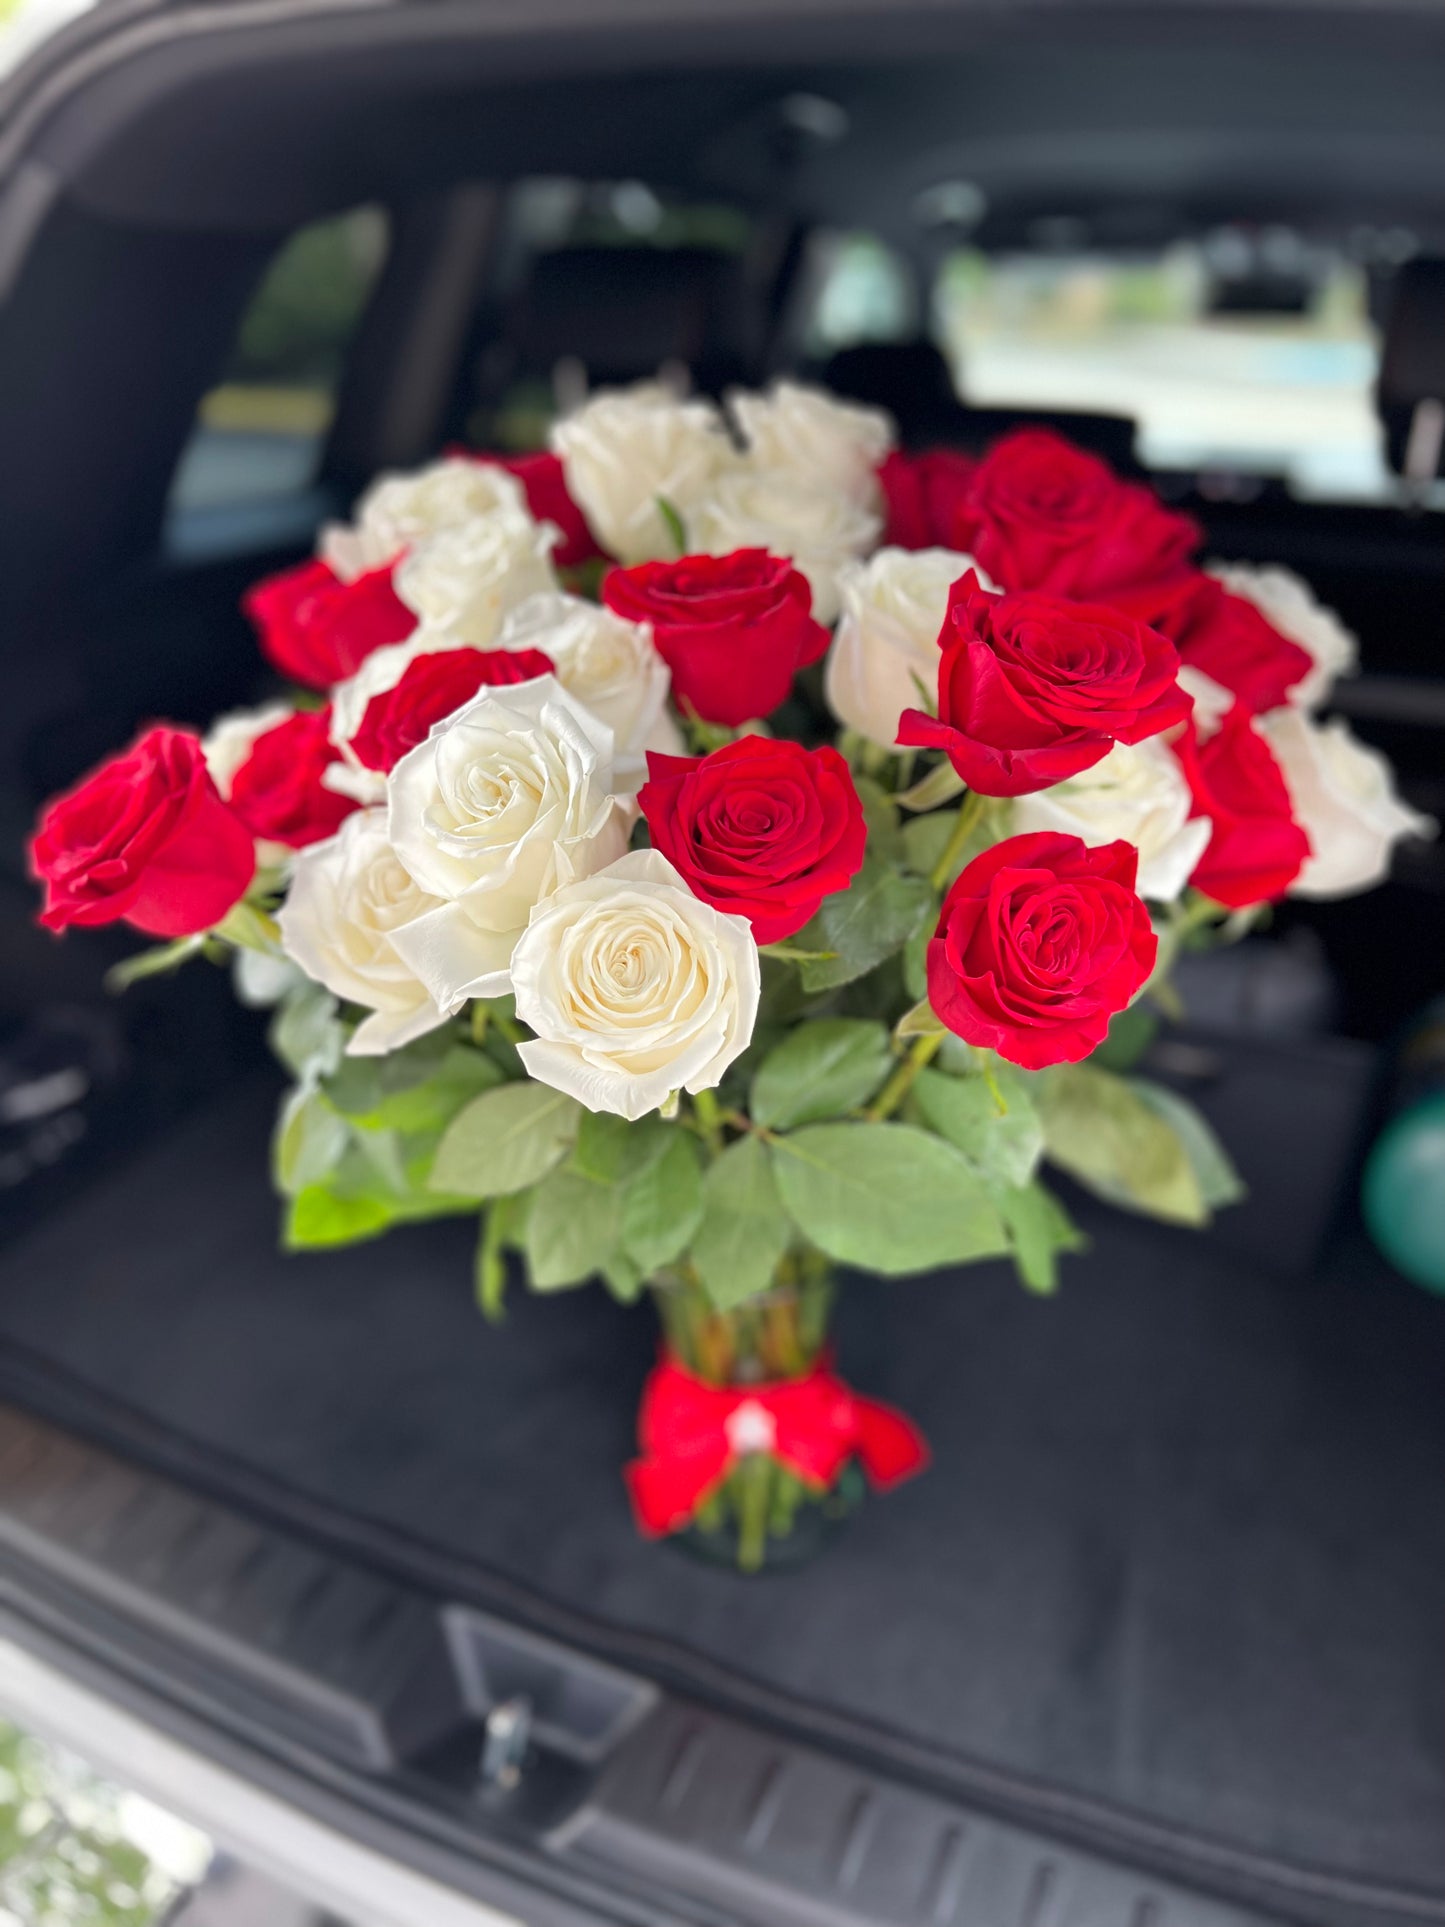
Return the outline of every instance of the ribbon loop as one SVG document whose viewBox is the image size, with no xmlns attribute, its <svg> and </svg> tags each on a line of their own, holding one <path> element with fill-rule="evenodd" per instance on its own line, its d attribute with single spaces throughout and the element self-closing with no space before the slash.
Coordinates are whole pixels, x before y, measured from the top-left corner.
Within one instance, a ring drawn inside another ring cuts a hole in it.
<svg viewBox="0 0 1445 1927">
<path fill-rule="evenodd" d="M 857 1458 L 873 1486 L 885 1490 L 924 1469 L 930 1457 L 921 1433 L 904 1414 L 881 1402 L 856 1396 L 824 1359 L 799 1378 L 756 1386 L 718 1387 L 707 1384 L 666 1353 L 647 1381 L 639 1412 L 639 1455 L 624 1472 L 637 1526 L 646 1536 L 660 1536 L 683 1528 L 742 1457 L 763 1451 L 819 1493 L 831 1488 L 850 1459 Z"/>
</svg>

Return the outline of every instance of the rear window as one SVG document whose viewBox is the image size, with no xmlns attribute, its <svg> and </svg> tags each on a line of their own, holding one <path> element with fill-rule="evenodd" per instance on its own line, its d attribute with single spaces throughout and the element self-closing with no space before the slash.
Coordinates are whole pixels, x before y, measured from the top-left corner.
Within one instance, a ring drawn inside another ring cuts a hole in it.
<svg viewBox="0 0 1445 1927">
<path fill-rule="evenodd" d="M 302 494 L 315 481 L 332 418 L 344 362 L 386 256 L 388 219 L 381 208 L 366 206 L 297 230 L 277 252 L 246 310 L 220 381 L 202 398 L 193 431 L 174 478 L 170 506 L 173 515 L 251 506 Z"/>
<path fill-rule="evenodd" d="M 963 247 L 946 252 L 927 276 L 871 234 L 832 235 L 820 240 L 807 329 L 809 351 L 819 357 L 853 344 L 929 334 L 945 354 L 959 399 L 978 408 L 1070 411 L 1129 417 L 1137 426 L 1138 457 L 1152 470 L 1200 475 L 1208 488 L 1244 495 L 1271 479 L 1303 499 L 1365 503 L 1403 500 L 1403 486 L 1388 466 L 1373 398 L 1381 346 L 1370 295 L 1415 247 L 1405 229 L 1362 230 L 1337 245 L 1312 243 L 1288 229 L 1222 232 L 1142 258 L 1069 251 L 1067 235 L 1041 236 L 1038 251 L 994 254 Z"/>
</svg>

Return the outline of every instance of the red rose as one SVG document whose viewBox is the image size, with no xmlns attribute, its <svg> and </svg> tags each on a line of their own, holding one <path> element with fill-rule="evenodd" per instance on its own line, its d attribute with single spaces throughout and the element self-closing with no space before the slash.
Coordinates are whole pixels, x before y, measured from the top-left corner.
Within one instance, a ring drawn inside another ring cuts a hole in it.
<svg viewBox="0 0 1445 1927">
<path fill-rule="evenodd" d="M 426 739 L 433 725 L 456 712 L 483 687 L 522 683 L 553 672 L 551 659 L 535 649 L 485 651 L 463 648 L 419 655 L 408 664 L 396 686 L 371 698 L 349 746 L 364 767 L 388 774 L 406 753 Z"/>
<path fill-rule="evenodd" d="M 1122 604 L 1175 642 L 1183 663 L 1206 674 L 1258 714 L 1285 704 L 1291 690 L 1309 674 L 1314 662 L 1308 651 L 1276 629 L 1252 601 L 1226 589 L 1222 583 L 1200 571 L 1190 571 L 1186 576 L 1147 593 L 1120 599 Z"/>
<path fill-rule="evenodd" d="M 1124 840 L 1094 849 L 1075 836 L 1045 832 L 1008 838 L 969 863 L 947 894 L 927 956 L 928 999 L 938 1019 L 969 1044 L 990 1048 L 1027 1070 L 1080 1060 L 1103 1040 L 1113 1015 L 1126 1007 L 1153 970 L 1158 944 L 1144 904 L 1134 890 L 1138 851 Z"/>
<path fill-rule="evenodd" d="M 554 453 L 541 452 L 517 457 L 485 456 L 484 460 L 511 473 L 523 487 L 530 513 L 536 520 L 550 522 L 561 531 L 563 542 L 553 553 L 553 562 L 562 567 L 575 567 L 603 554 L 582 512 L 567 490 L 562 462 Z"/>
<path fill-rule="evenodd" d="M 1000 439 L 977 466 L 970 482 L 968 508 L 976 522 L 967 545 L 983 569 L 1006 589 L 1035 589 L 1085 600 L 1108 600 L 1115 591 L 1163 579 L 1183 569 L 1202 537 L 1191 518 L 1166 509 L 1146 486 L 1121 481 L 1103 461 L 1047 430 L 1025 429 Z"/>
<path fill-rule="evenodd" d="M 1193 795 L 1192 817 L 1207 816 L 1213 825 L 1211 839 L 1190 880 L 1203 894 L 1234 910 L 1282 896 L 1311 853 L 1307 834 L 1293 818 L 1291 800 L 1280 767 L 1244 705 L 1236 703 L 1214 735 L 1201 743 L 1192 725 L 1173 745 Z"/>
<path fill-rule="evenodd" d="M 244 894 L 256 868 L 251 833 L 222 801 L 208 773 L 200 743 L 191 732 L 157 725 L 46 808 L 30 849 L 32 873 L 47 886 L 39 922 L 53 930 L 125 920 L 150 935 L 175 939 L 212 928 Z"/>
<path fill-rule="evenodd" d="M 745 736 L 699 760 L 648 753 L 649 779 L 637 796 L 655 848 L 674 864 L 696 896 L 718 909 L 749 918 L 758 944 L 774 943 L 795 933 L 810 919 L 825 896 L 845 888 L 863 864 L 867 828 L 847 764 L 832 747 L 809 750 L 791 740 Z"/>
<path fill-rule="evenodd" d="M 311 561 L 258 582 L 243 598 L 243 606 L 258 630 L 262 652 L 280 673 L 308 687 L 324 689 L 351 676 L 376 648 L 402 640 L 417 627 L 417 617 L 394 592 L 391 565 L 362 574 L 350 583 L 341 581 L 323 561 Z"/>
<path fill-rule="evenodd" d="M 972 480 L 978 465 L 976 459 L 959 451 L 939 447 L 913 456 L 894 449 L 876 471 L 886 508 L 885 544 L 915 550 L 941 546 L 964 554 L 969 551 L 975 522 L 969 505 Z"/>
<path fill-rule="evenodd" d="M 811 590 L 805 577 L 788 562 L 759 549 L 742 549 L 725 557 L 689 556 L 673 562 L 655 561 L 609 572 L 602 583 L 602 602 L 625 620 L 651 624 L 655 646 L 671 672 L 674 699 L 706 721 L 735 728 L 749 719 L 766 716 L 787 698 L 797 670 L 819 660 L 826 651 L 830 635 L 811 615 Z"/>
<path fill-rule="evenodd" d="M 1116 740 L 1133 744 L 1185 720 L 1193 702 L 1177 685 L 1178 655 L 1168 639 L 1114 608 L 1067 601 L 1037 593 L 989 594 L 971 570 L 952 588 L 942 636 L 937 718 L 910 708 L 900 718 L 900 745 L 942 748 L 965 783 L 983 795 L 1025 795 L 1067 779 L 1101 760 Z"/>
<path fill-rule="evenodd" d="M 237 769 L 231 783 L 230 805 L 255 836 L 297 848 L 331 837 L 358 803 L 322 784 L 322 773 L 339 758 L 329 738 L 330 708 L 315 712 L 298 712 L 255 738 L 248 759 Z"/>
</svg>

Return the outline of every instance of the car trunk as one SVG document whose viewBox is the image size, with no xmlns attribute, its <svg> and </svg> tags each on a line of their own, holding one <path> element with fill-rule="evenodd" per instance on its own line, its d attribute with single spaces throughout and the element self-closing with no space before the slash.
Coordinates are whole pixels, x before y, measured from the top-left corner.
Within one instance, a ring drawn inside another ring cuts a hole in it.
<svg viewBox="0 0 1445 1927">
<path fill-rule="evenodd" d="M 1202 1236 L 1149 1224 L 1072 1196 L 1090 1242 L 1051 1299 L 1025 1295 L 1005 1267 L 888 1283 L 850 1277 L 838 1321 L 846 1371 L 919 1419 L 934 1459 L 929 1475 L 869 1506 L 810 1566 L 753 1582 L 641 1541 L 618 1474 L 657 1337 L 646 1306 L 511 1291 L 503 1324 L 476 1311 L 471 1287 L 473 1229 L 441 1222 L 333 1254 L 283 1257 L 265 1151 L 280 1085 L 258 1015 L 204 967 L 114 1005 L 98 977 L 129 946 L 113 932 L 56 947 L 26 928 L 18 845 L 37 799 L 154 712 L 198 722 L 256 684 L 234 598 L 285 551 L 284 532 L 199 562 L 160 542 L 166 484 L 201 392 L 277 235 L 318 209 L 374 196 L 432 210 L 461 181 L 551 165 L 794 197 L 797 207 L 862 206 L 867 167 L 813 179 L 811 162 L 756 136 L 768 103 L 791 90 L 854 87 L 866 154 L 897 138 L 908 77 L 880 65 L 870 9 L 840 10 L 854 66 L 817 70 L 807 7 L 784 11 L 745 63 L 701 9 L 693 39 L 640 6 L 549 45 L 505 12 L 218 9 L 230 72 L 184 10 L 96 18 L 13 107 L 0 393 L 14 406 L 0 493 L 7 512 L 14 692 L 3 728 L 10 1055 L 83 1047 L 83 1141 L 50 1143 L 12 1117 L 10 1219 L 0 1254 L 0 1468 L 7 1626 L 45 1650 L 100 1668 L 158 1719 L 243 1747 L 298 1799 L 341 1798 L 396 1851 L 436 1862 L 532 1919 L 1088 1922 L 1445 1920 L 1445 1304 L 1410 1289 L 1371 1252 L 1353 1214 L 1358 1162 L 1380 1100 L 1380 1041 L 1439 973 L 1441 899 L 1400 884 L 1356 914 L 1315 921 L 1342 978 L 1353 1039 L 1258 1009 L 1232 966 L 1202 981 L 1194 1027 L 1166 1039 L 1154 1068 L 1189 1087 L 1238 1157 L 1250 1200 Z M 1049 97 L 1034 126 L 1070 118 L 1102 175 L 1148 152 L 1128 104 L 1153 74 L 1154 139 L 1212 54 L 1173 27 L 1141 51 L 1125 15 L 1062 28 L 1032 67 L 1038 21 L 953 21 L 959 86 L 988 99 L 987 75 Z M 1440 572 L 1438 528 L 1382 512 L 1352 549 L 1324 542 L 1369 663 L 1419 673 Z M 1299 155 L 1331 136 L 1331 100 L 1418 98 L 1421 148 L 1445 44 L 1402 15 L 1389 38 L 1343 22 L 1310 111 L 1291 105 Z M 478 1789 L 488 1713 L 525 1696 L 538 1714 L 523 1774 Z M 1067 80 L 1066 40 L 1092 47 L 1123 158 L 1098 138 L 1101 108 Z M 1266 98 L 1293 43 L 1269 29 L 1232 99 Z M 395 446 L 397 416 L 378 410 L 361 448 Z M 924 8 L 887 27 L 908 42 L 939 30 Z M 1300 205 L 1333 183 L 1286 178 Z"/>
</svg>

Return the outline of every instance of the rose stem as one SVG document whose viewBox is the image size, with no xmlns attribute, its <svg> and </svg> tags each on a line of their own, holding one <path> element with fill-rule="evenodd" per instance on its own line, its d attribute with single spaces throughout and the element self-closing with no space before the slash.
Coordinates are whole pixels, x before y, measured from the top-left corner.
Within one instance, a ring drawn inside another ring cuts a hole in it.
<svg viewBox="0 0 1445 1927">
<path fill-rule="evenodd" d="M 926 1066 L 942 1045 L 946 1033 L 939 1031 L 916 1038 L 907 1056 L 894 1072 L 873 1104 L 865 1108 L 864 1117 L 873 1122 L 880 1122 L 890 1117 L 904 1100 L 921 1070 Z"/>
<path fill-rule="evenodd" d="M 715 1091 L 708 1089 L 693 1094 L 693 1108 L 704 1139 L 713 1158 L 719 1157 L 724 1149 L 722 1117 Z"/>
<path fill-rule="evenodd" d="M 961 806 L 957 822 L 942 855 L 929 880 L 935 890 L 942 891 L 945 887 L 952 867 L 972 833 L 986 804 L 986 798 L 976 792 L 970 792 Z"/>
</svg>

